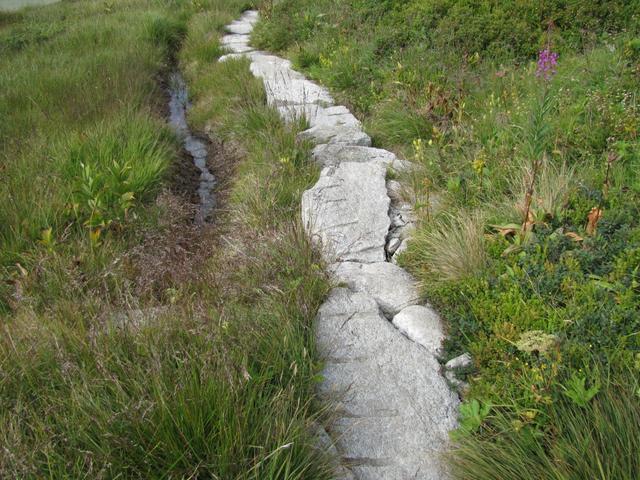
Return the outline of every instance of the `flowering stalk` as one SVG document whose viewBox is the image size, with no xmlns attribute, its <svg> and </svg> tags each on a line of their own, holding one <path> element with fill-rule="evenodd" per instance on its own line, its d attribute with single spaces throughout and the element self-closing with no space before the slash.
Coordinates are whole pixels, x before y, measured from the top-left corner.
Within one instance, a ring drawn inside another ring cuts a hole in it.
<svg viewBox="0 0 640 480">
<path fill-rule="evenodd" d="M 604 212 L 604 203 L 608 195 L 610 184 L 610 174 L 613 163 L 618 159 L 618 155 L 611 150 L 607 156 L 607 160 L 605 178 L 603 184 L 602 194 L 597 207 L 592 208 L 587 217 L 587 223 L 586 230 L 589 235 L 594 235 L 596 232 L 598 223 L 602 217 Z"/>
<path fill-rule="evenodd" d="M 548 85 L 553 76 L 557 73 L 557 63 L 559 56 L 554 52 L 548 47 L 540 51 L 537 63 L 536 76 L 543 80 L 544 86 L 542 98 L 532 116 L 529 143 L 529 155 L 531 160 L 530 175 L 525 193 L 523 209 L 523 216 L 522 233 L 525 234 L 533 228 L 533 221 L 531 213 L 531 205 L 535 188 L 537 177 L 541 169 L 546 157 L 546 143 L 549 127 L 545 118 L 551 107 L 551 97 L 549 93 Z"/>
</svg>

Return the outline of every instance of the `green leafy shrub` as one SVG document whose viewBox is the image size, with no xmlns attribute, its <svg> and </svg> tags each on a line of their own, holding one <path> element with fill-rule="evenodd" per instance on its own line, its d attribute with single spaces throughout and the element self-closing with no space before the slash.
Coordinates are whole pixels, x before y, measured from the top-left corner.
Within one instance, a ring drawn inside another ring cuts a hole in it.
<svg viewBox="0 0 640 480">
<path fill-rule="evenodd" d="M 597 383 L 588 388 L 585 387 L 586 379 L 583 377 L 579 377 L 574 374 L 567 382 L 564 388 L 564 394 L 573 401 L 574 404 L 580 407 L 586 407 L 596 394 L 600 391 L 600 387 Z"/>
</svg>

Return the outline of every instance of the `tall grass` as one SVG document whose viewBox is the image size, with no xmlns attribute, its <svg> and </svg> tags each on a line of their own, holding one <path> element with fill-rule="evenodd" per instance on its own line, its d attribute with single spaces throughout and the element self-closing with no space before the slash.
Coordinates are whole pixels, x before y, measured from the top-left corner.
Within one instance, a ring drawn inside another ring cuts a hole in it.
<svg viewBox="0 0 640 480">
<path fill-rule="evenodd" d="M 5 302 L 0 348 L 0 478 L 219 478 L 232 479 L 331 478 L 325 454 L 314 447 L 312 425 L 323 416 L 312 398 L 319 367 L 316 361 L 311 323 L 328 287 L 320 262 L 298 223 L 300 194 L 318 175 L 306 145 L 296 143 L 296 129 L 284 126 L 265 101 L 262 85 L 250 75 L 245 61 L 216 64 L 221 27 L 239 15 L 246 1 L 165 2 L 130 0 L 122 2 L 68 2 L 14 16 L 0 29 L 1 39 L 12 39 L 0 64 L 1 114 L 12 122 L 0 122 L 4 181 L 2 185 L 2 260 L 7 281 L 1 287 Z M 190 223 L 187 203 L 163 187 L 167 171 L 176 171 L 177 142 L 161 118 L 163 98 L 157 80 L 173 57 L 183 66 L 193 97 L 192 123 L 215 138 L 221 136 L 215 162 L 232 164 L 230 177 L 221 179 L 220 206 L 215 227 L 197 229 Z"/>
<path fill-rule="evenodd" d="M 380 144 L 391 146 L 401 146 L 409 144 L 415 139 L 429 139 L 432 135 L 432 122 L 423 115 L 405 107 L 398 102 L 390 102 L 387 104 L 381 105 L 374 114 L 374 118 L 369 123 L 370 130 L 373 135 L 373 139 Z"/>
<path fill-rule="evenodd" d="M 147 19 L 146 28 L 146 33 L 153 43 L 164 50 L 165 56 L 169 57 L 175 54 L 187 33 L 187 24 L 182 20 L 165 16 L 154 16 Z"/>
<path fill-rule="evenodd" d="M 127 212 L 135 202 L 147 202 L 155 196 L 176 150 L 171 133 L 165 126 L 142 117 L 131 116 L 108 124 L 100 124 L 80 137 L 72 136 L 59 154 L 64 157 L 62 171 L 65 178 L 73 179 L 69 199 L 73 213 L 77 220 L 90 227 L 108 227 L 114 222 L 124 223 Z"/>
<path fill-rule="evenodd" d="M 125 474 L 131 478 L 323 478 L 322 453 L 309 448 L 309 418 L 316 370 L 309 322 L 326 287 L 302 232 L 289 231 L 281 233 L 276 244 L 261 243 L 245 253 L 254 259 L 243 267 L 240 259 L 226 265 L 213 261 L 211 267 L 239 268 L 226 282 L 232 292 L 225 296 L 213 273 L 183 291 L 189 300 L 156 317 L 148 316 L 137 329 L 77 312 L 73 317 L 45 319 L 26 312 L 5 324 L 0 349 L 2 372 L 0 387 L 3 451 L 0 455 L 0 473 L 7 478 L 50 476 L 54 478 L 112 478 Z M 235 295 L 235 290 L 247 289 L 246 295 Z M 189 294 L 198 295 L 198 300 L 189 299 Z"/>
<path fill-rule="evenodd" d="M 151 4 L 146 2 L 122 2 L 109 7 L 98 2 L 64 3 L 16 14 L 3 28 L 0 37 L 3 53 L 0 65 L 0 157 L 3 167 L 3 181 L 0 186 L 3 207 L 0 215 L 0 260 L 5 267 L 18 260 L 25 262 L 22 254 L 37 244 L 43 230 L 52 228 L 54 238 L 60 239 L 67 225 L 71 186 L 79 180 L 78 168 L 68 166 L 79 158 L 70 158 L 64 153 L 70 138 L 76 137 L 77 150 L 87 137 L 95 138 L 95 128 L 117 132 L 120 141 L 139 142 L 139 148 L 158 148 L 154 157 L 128 152 L 135 158 L 136 170 L 148 167 L 161 173 L 172 160 L 175 144 L 169 135 L 162 134 L 162 121 L 157 114 L 162 97 L 156 77 L 165 60 L 163 49 L 147 39 L 143 22 Z M 106 141 L 100 145 L 94 144 L 92 155 L 103 157 L 99 173 L 105 173 L 112 161 L 125 161 Z M 144 190 L 158 187 L 161 175 L 146 178 L 147 185 L 133 185 L 142 189 L 133 192 L 136 197 L 144 197 Z M 146 124 L 149 133 L 134 140 L 141 133 L 137 123 Z M 121 126 L 126 119 L 133 117 L 128 126 Z"/>
<path fill-rule="evenodd" d="M 428 265 L 428 269 L 419 277 L 425 284 L 441 282 L 454 282 L 477 276 L 481 273 L 488 260 L 485 249 L 484 229 L 485 225 L 481 214 L 477 212 L 473 213 L 461 212 L 457 214 L 443 214 L 425 228 L 418 231 L 412 241 L 412 250 L 402 256 L 403 265 L 411 265 L 415 267 Z"/>
<path fill-rule="evenodd" d="M 552 218 L 559 218 L 563 210 L 567 205 L 572 190 L 575 186 L 575 169 L 563 163 L 556 165 L 543 158 L 534 187 L 531 209 L 535 218 L 540 221 Z M 527 188 L 531 183 L 531 166 L 523 166 L 518 173 L 514 175 L 512 191 L 514 192 L 514 204 L 517 215 L 522 218 L 524 208 L 523 203 L 526 196 Z"/>
</svg>

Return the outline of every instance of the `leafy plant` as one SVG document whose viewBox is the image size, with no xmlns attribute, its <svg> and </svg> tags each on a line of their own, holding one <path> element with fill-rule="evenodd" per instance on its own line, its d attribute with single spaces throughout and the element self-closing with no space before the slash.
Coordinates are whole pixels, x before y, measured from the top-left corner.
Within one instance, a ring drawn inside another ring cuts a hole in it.
<svg viewBox="0 0 640 480">
<path fill-rule="evenodd" d="M 478 431 L 485 419 L 489 414 L 492 408 L 489 403 L 480 403 L 477 399 L 473 399 L 465 403 L 460 406 L 459 425 L 458 431 L 464 435 L 469 435 Z"/>
<path fill-rule="evenodd" d="M 527 152 L 529 163 L 527 174 L 526 187 L 522 207 L 522 232 L 524 236 L 533 229 L 534 221 L 531 210 L 537 180 L 544 165 L 547 161 L 547 153 L 546 151 L 549 139 L 550 126 L 546 118 L 551 110 L 553 103 L 553 97 L 545 84 L 545 88 L 540 100 L 532 111 L 527 142 L 528 147 Z M 549 80 L 545 78 L 545 82 Z"/>
<path fill-rule="evenodd" d="M 115 125 L 99 127 L 85 138 L 77 138 L 66 148 L 67 166 L 70 175 L 75 176 L 75 186 L 71 202 L 73 213 L 79 222 L 90 228 L 109 228 L 113 223 L 124 224 L 130 210 L 140 201 L 148 199 L 159 187 L 169 163 L 168 139 L 163 138 L 163 131 L 158 132 L 154 123 L 132 118 Z M 136 135 L 130 138 L 122 134 L 129 128 Z"/>
<path fill-rule="evenodd" d="M 600 390 L 600 384 L 598 383 L 593 384 L 590 388 L 586 388 L 586 378 L 578 376 L 577 374 L 573 374 L 572 376 L 563 387 L 565 395 L 573 401 L 577 405 L 581 407 L 586 407 L 588 403 Z"/>
<path fill-rule="evenodd" d="M 50 227 L 42 230 L 40 238 L 38 242 L 50 251 L 52 251 L 55 244 L 55 239 L 53 235 L 53 229 Z"/>
</svg>

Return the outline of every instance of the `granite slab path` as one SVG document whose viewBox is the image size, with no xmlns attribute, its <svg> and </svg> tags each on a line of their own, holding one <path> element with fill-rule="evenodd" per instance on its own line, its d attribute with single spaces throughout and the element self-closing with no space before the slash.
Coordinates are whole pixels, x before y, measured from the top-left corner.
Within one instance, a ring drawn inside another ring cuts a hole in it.
<svg viewBox="0 0 640 480">
<path fill-rule="evenodd" d="M 414 220 L 410 206 L 402 203 L 394 194 L 397 184 L 386 180 L 387 169 L 408 168 L 408 164 L 390 152 L 371 147 L 371 139 L 363 130 L 361 124 L 345 106 L 336 105 L 329 91 L 292 69 L 291 61 L 251 48 L 250 34 L 259 17 L 257 11 L 247 11 L 229 26 L 222 42 L 229 52 L 220 61 L 241 57 L 249 57 L 251 73 L 263 80 L 268 103 L 277 109 L 287 123 L 304 116 L 311 127 L 298 135 L 316 143 L 312 158 L 322 167 L 319 181 L 303 194 L 301 214 L 306 231 L 319 248 L 337 285 L 319 310 L 315 326 L 317 344 L 325 365 L 319 395 L 336 409 L 332 420 L 326 427 L 341 460 L 335 478 L 366 480 L 444 479 L 448 477 L 441 454 L 448 446 L 448 432 L 456 426 L 458 399 L 442 376 L 436 356 L 444 335 L 440 319 L 430 306 L 422 304 L 413 277 L 393 262 L 394 253 L 403 251 Z"/>
</svg>

